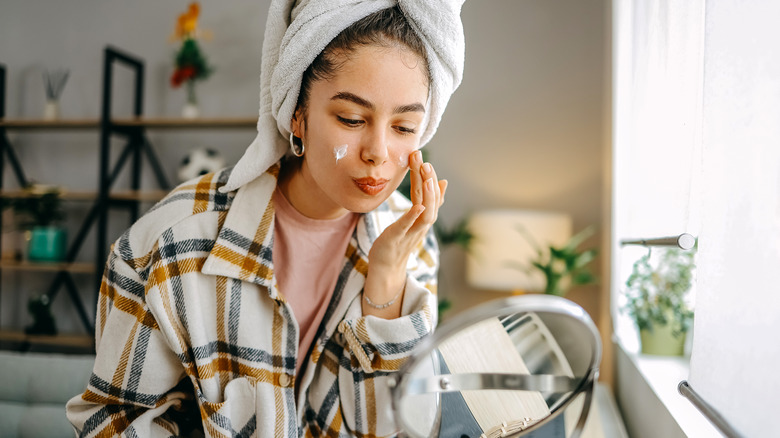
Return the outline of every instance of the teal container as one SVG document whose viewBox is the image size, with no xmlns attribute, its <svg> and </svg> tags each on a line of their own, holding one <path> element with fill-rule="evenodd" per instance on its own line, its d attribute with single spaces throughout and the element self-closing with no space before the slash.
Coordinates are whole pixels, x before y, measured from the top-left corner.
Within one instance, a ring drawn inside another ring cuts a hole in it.
<svg viewBox="0 0 780 438">
<path fill-rule="evenodd" d="M 48 262 L 57 262 L 64 261 L 66 250 L 66 229 L 58 227 L 35 227 L 30 232 L 28 244 L 28 256 L 31 261 Z"/>
</svg>

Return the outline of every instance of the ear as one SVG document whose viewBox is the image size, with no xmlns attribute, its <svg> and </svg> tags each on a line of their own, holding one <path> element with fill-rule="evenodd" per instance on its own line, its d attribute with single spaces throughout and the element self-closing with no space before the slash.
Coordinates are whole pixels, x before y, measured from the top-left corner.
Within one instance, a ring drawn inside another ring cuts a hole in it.
<svg viewBox="0 0 780 438">
<path fill-rule="evenodd" d="M 303 111 L 299 105 L 296 109 L 291 120 L 291 131 L 295 137 L 303 138 L 304 130 L 304 120 Z"/>
</svg>

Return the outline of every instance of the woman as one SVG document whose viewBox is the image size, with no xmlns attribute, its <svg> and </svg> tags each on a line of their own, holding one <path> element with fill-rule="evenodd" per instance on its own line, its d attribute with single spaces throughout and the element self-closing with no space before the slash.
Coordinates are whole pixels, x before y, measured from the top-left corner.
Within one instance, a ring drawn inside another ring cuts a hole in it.
<svg viewBox="0 0 780 438">
<path fill-rule="evenodd" d="M 68 416 L 80 435 L 170 436 L 202 433 L 208 436 L 388 436 L 397 433 L 391 410 L 387 380 L 436 322 L 435 280 L 438 255 L 431 228 L 448 187 L 416 150 L 433 134 L 449 95 L 460 81 L 462 50 L 453 54 L 455 77 L 443 78 L 439 42 L 413 29 L 441 21 L 441 12 L 422 0 L 388 8 L 394 2 L 272 2 L 264 46 L 259 135 L 236 166 L 182 185 L 137 222 L 112 246 L 98 302 L 97 353 L 94 371 L 86 391 L 68 402 Z M 411 203 L 395 191 L 408 169 L 412 183 Z M 460 3 L 440 5 L 458 30 Z M 328 43 L 322 51 L 306 43 L 314 34 Z M 289 131 L 289 151 L 284 159 L 278 139 Z"/>
</svg>

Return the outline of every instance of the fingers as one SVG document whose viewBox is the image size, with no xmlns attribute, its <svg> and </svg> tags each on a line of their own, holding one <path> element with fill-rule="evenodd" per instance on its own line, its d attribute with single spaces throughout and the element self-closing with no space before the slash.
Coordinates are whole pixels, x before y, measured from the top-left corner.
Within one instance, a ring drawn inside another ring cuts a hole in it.
<svg viewBox="0 0 780 438">
<path fill-rule="evenodd" d="M 446 180 L 438 181 L 436 173 L 431 164 L 422 162 L 422 155 L 420 151 L 415 151 L 410 154 L 410 174 L 411 190 L 410 197 L 413 204 L 424 204 L 425 184 L 428 179 L 433 178 L 435 201 L 432 205 L 439 207 L 443 204 L 444 196 L 448 182 Z M 433 221 L 437 218 L 437 211 L 434 211 Z"/>
<path fill-rule="evenodd" d="M 437 192 L 439 187 L 435 172 L 432 165 L 429 163 L 424 163 L 421 168 L 421 174 L 424 182 L 422 203 L 426 208 L 426 212 L 423 213 L 422 218 L 426 222 L 430 224 L 435 221 L 437 213 Z"/>
<path fill-rule="evenodd" d="M 411 189 L 410 196 L 411 200 L 414 205 L 422 204 L 423 198 L 423 179 L 421 175 L 422 155 L 420 151 L 415 151 L 410 154 L 410 181 Z"/>
<path fill-rule="evenodd" d="M 448 181 L 446 180 L 440 180 L 439 182 L 440 194 L 439 200 L 438 207 L 441 207 L 443 205 L 445 197 L 447 186 L 448 188 Z"/>
<path fill-rule="evenodd" d="M 425 234 L 433 223 L 437 220 L 439 207 L 443 204 L 445 194 L 448 184 L 446 180 L 439 181 L 435 170 L 430 163 L 423 163 L 421 151 L 416 151 L 410 154 L 410 162 L 411 201 L 415 207 L 421 207 L 424 211 L 409 210 L 414 211 L 416 215 L 413 223 L 409 224 L 406 220 L 412 215 L 406 215 L 398 220 L 403 221 L 403 225 L 399 224 L 397 231 L 404 230 L 408 237 L 414 239 Z"/>
<path fill-rule="evenodd" d="M 420 216 L 427 208 L 422 205 L 415 205 L 394 223 L 388 228 L 394 228 L 392 231 L 396 236 L 401 237 L 405 236 Z"/>
</svg>

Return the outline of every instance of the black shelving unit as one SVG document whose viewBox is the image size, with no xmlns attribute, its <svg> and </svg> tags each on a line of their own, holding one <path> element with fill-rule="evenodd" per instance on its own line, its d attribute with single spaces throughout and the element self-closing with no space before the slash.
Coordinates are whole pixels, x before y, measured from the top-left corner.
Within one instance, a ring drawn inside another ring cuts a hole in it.
<svg viewBox="0 0 780 438">
<path fill-rule="evenodd" d="M 77 269 L 71 269 L 90 230 L 96 226 L 96 249 L 94 263 L 94 296 L 90 305 L 92 309 L 96 308 L 102 273 L 110 245 L 108 233 L 108 214 L 111 209 L 121 209 L 127 212 L 131 223 L 139 219 L 141 203 L 149 198 L 140 195 L 142 171 L 144 160 L 149 164 L 162 194 L 168 192 L 172 187 L 147 135 L 147 129 L 255 128 L 257 117 L 206 119 L 147 119 L 143 117 L 144 75 L 144 62 L 139 58 L 110 46 L 104 49 L 101 113 L 99 120 L 65 121 L 42 122 L 38 121 L 5 121 L 5 66 L 0 65 L 0 192 L 3 188 L 3 171 L 8 163 L 12 170 L 20 187 L 26 186 L 29 182 L 7 136 L 7 129 L 35 129 L 46 128 L 69 129 L 99 129 L 99 147 L 97 193 L 87 214 L 71 242 L 61 269 L 50 266 L 45 269 L 55 273 L 46 294 L 53 299 L 63 286 L 76 308 L 83 326 L 90 336 L 94 333 L 93 323 L 80 297 L 72 275 Z M 133 74 L 133 86 L 132 119 L 115 119 L 112 114 L 114 76 L 116 67 L 129 68 Z M 122 171 L 130 166 L 130 196 L 121 196 L 113 187 Z M 116 136 L 127 140 L 112 163 L 111 140 Z M 33 264 L 25 268 L 36 269 Z"/>
<path fill-rule="evenodd" d="M 130 221 L 134 222 L 138 219 L 140 202 L 136 200 L 120 199 L 112 199 L 109 195 L 118 176 L 130 160 L 131 169 L 131 190 L 140 191 L 142 162 L 144 155 L 148 159 L 160 188 L 167 191 L 172 188 L 166 177 L 160 162 L 147 138 L 144 126 L 140 124 L 135 126 L 121 125 L 114 122 L 112 116 L 112 92 L 114 68 L 117 62 L 133 70 L 135 75 L 133 112 L 134 118 L 140 118 L 143 112 L 144 64 L 142 60 L 111 47 L 107 47 L 104 52 L 104 59 L 102 105 L 100 125 L 100 154 L 97 210 L 98 225 L 96 258 L 95 265 L 100 267 L 105 263 L 109 244 L 107 240 L 108 212 L 110 207 L 126 208 L 130 214 Z M 126 138 L 127 142 L 112 168 L 110 157 L 111 153 L 110 140 L 115 134 Z M 95 291 L 99 291 L 100 278 L 98 278 Z"/>
<path fill-rule="evenodd" d="M 57 270 L 55 279 L 45 293 L 53 300 L 57 293 L 63 286 L 75 307 L 81 321 L 88 334 L 92 333 L 94 329 L 84 305 L 79 296 L 77 288 L 71 273 L 66 266 L 75 261 L 75 257 L 82 242 L 74 241 L 67 253 L 66 259 L 63 264 L 57 264 L 63 268 Z M 0 127 L 0 190 L 3 190 L 4 176 L 4 171 L 7 159 L 14 173 L 17 184 L 21 187 L 29 186 L 29 180 L 26 176 L 7 135 L 8 124 L 2 123 Z M 6 68 L 3 64 L 0 68 L 0 120 L 5 120 L 6 76 Z M 51 127 L 57 127 L 57 123 L 52 123 Z M 0 214 L 0 227 L 2 227 L 2 218 Z M 40 126 L 46 126 L 45 122 Z M 9 126 L 13 129 L 13 123 Z"/>
</svg>

